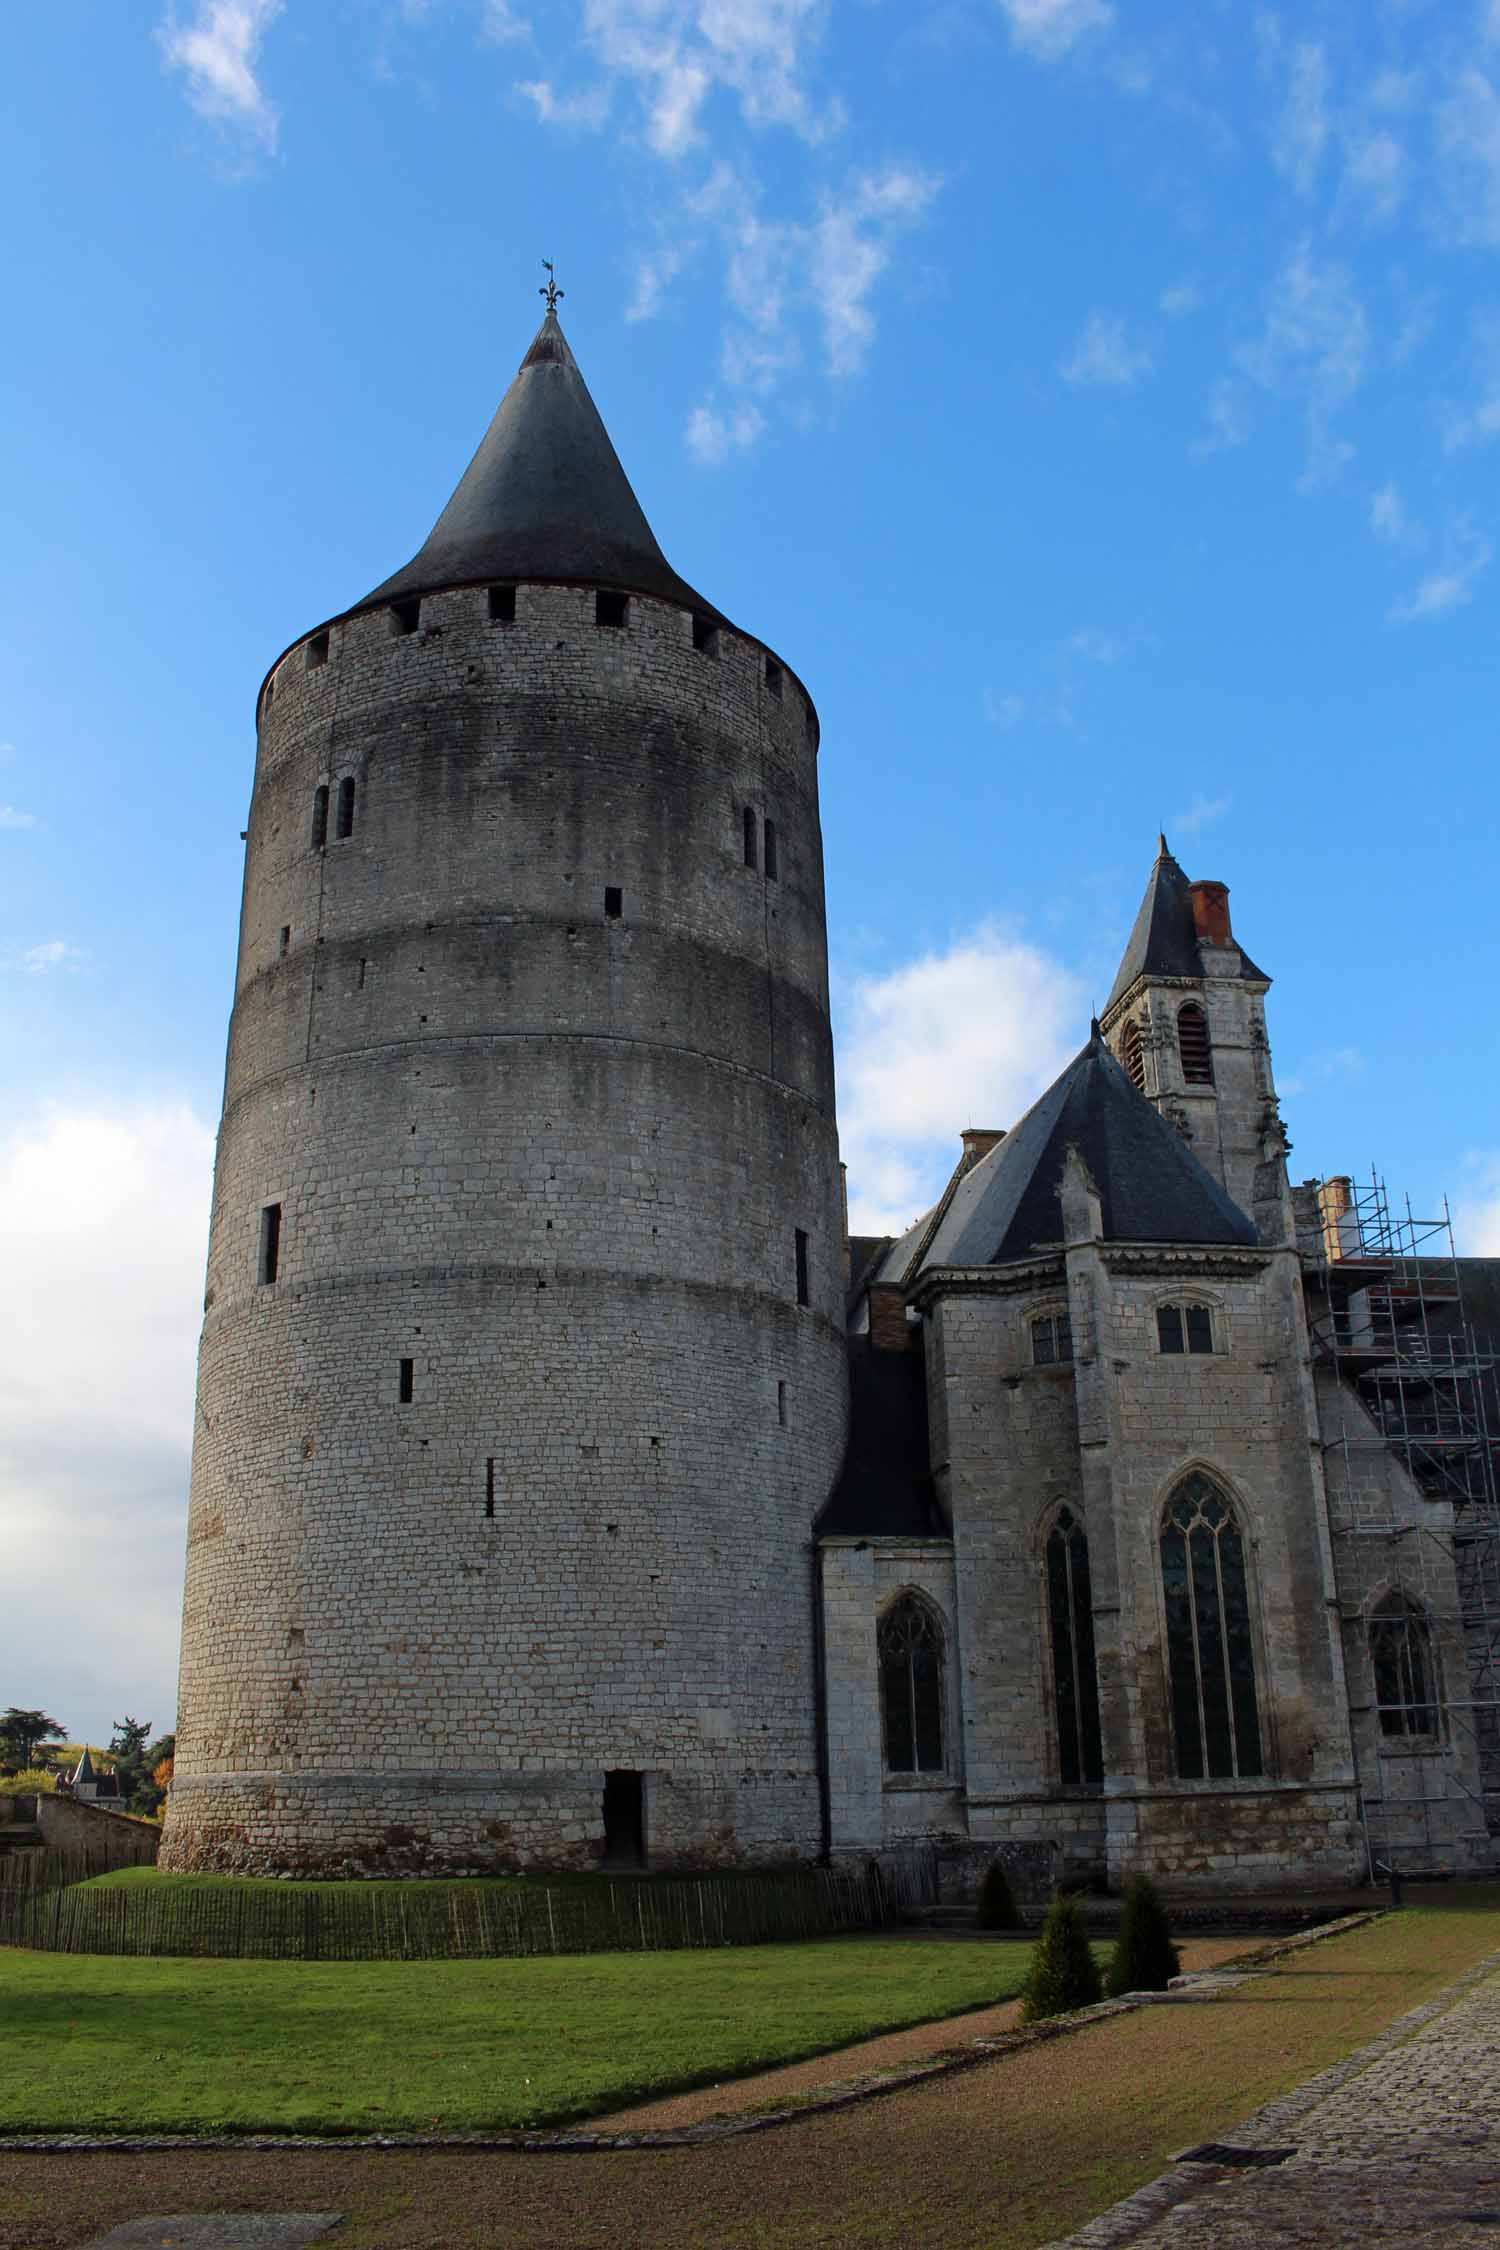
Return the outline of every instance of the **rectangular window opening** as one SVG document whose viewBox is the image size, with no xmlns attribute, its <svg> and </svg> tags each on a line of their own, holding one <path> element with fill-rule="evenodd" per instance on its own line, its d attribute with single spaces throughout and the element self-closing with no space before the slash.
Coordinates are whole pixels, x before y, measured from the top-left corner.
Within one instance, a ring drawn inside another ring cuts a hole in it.
<svg viewBox="0 0 1500 2250">
<path fill-rule="evenodd" d="M 604 1831 L 604 1866 L 617 1868 L 642 1868 L 646 1864 L 643 1775 L 639 1771 L 615 1769 L 606 1772 L 602 1808 Z"/>
<path fill-rule="evenodd" d="M 347 840 L 353 833 L 356 785 L 353 776 L 346 776 L 339 782 L 337 805 L 336 836 L 337 840 Z"/>
<path fill-rule="evenodd" d="M 595 621 L 597 626 L 618 629 L 622 629 L 627 625 L 628 597 L 622 593 L 601 589 L 596 592 L 595 607 Z"/>
<path fill-rule="evenodd" d="M 623 897 L 622 888 L 615 886 L 606 886 L 604 893 L 604 914 L 607 919 L 621 919 L 623 912 Z"/>
<path fill-rule="evenodd" d="M 282 1204 L 277 1202 L 263 1207 L 260 1216 L 258 1267 L 258 1279 L 261 1286 L 273 1284 L 278 1277 L 282 1213 Z"/>
<path fill-rule="evenodd" d="M 516 618 L 516 587 L 512 584 L 495 584 L 488 589 L 488 613 L 490 621 L 496 623 L 514 623 Z"/>
<path fill-rule="evenodd" d="M 743 851 L 744 865 L 753 872 L 758 866 L 757 819 L 754 809 L 747 806 L 743 814 Z"/>
<path fill-rule="evenodd" d="M 289 950 L 291 934 L 291 925 L 283 925 L 279 931 L 278 949 L 279 955 L 285 956 Z"/>
<path fill-rule="evenodd" d="M 692 620 L 692 644 L 695 651 L 710 656 L 717 656 L 719 652 L 719 629 L 713 621 L 696 613 Z"/>
<path fill-rule="evenodd" d="M 764 678 L 767 692 L 780 701 L 783 694 L 783 668 L 774 658 L 766 656 L 764 666 Z"/>
<path fill-rule="evenodd" d="M 788 1426 L 788 1385 L 785 1379 L 779 1379 L 777 1385 L 777 1397 L 778 1425 L 784 1428 Z"/>
<path fill-rule="evenodd" d="M 1185 1322 L 1187 1350 L 1193 1354 L 1210 1354 L 1213 1350 L 1212 1320 L 1209 1308 L 1202 1305 L 1189 1304 L 1185 1308 Z"/>
<path fill-rule="evenodd" d="M 1182 1308 L 1175 1305 L 1158 1306 L 1157 1318 L 1159 1349 L 1163 1354 L 1182 1354 L 1184 1347 Z"/>
<path fill-rule="evenodd" d="M 321 785 L 315 790 L 312 829 L 312 848 L 320 851 L 326 845 L 328 828 L 329 790 L 328 785 Z"/>
<path fill-rule="evenodd" d="M 414 633 L 419 627 L 421 606 L 420 597 L 391 603 L 389 614 L 389 628 L 391 637 L 402 637 Z"/>
<path fill-rule="evenodd" d="M 807 1231 L 799 1228 L 795 1231 L 796 1300 L 799 1306 L 806 1307 L 810 1302 L 808 1249 L 809 1239 Z"/>
<path fill-rule="evenodd" d="M 406 1357 L 399 1360 L 398 1389 L 398 1403 L 409 1404 L 413 1402 L 414 1362 L 412 1358 Z"/>
<path fill-rule="evenodd" d="M 329 655 L 330 636 L 326 630 L 311 637 L 306 645 L 305 665 L 308 670 L 321 667 L 327 663 Z"/>
<path fill-rule="evenodd" d="M 767 880 L 777 880 L 779 873 L 778 842 L 776 824 L 768 817 L 763 825 L 764 870 Z"/>
<path fill-rule="evenodd" d="M 493 1519 L 495 1515 L 495 1457 L 488 1457 L 486 1461 L 485 1501 L 484 1513 L 486 1518 Z"/>
</svg>

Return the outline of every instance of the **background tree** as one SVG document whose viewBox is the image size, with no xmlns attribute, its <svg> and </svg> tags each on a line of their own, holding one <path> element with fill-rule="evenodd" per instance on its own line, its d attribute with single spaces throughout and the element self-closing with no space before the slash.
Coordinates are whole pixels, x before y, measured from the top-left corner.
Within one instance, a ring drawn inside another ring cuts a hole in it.
<svg viewBox="0 0 1500 2250">
<path fill-rule="evenodd" d="M 1103 1997 L 1099 1970 L 1092 1954 L 1084 1914 L 1076 1899 L 1057 1893 L 1048 1909 L 1023 1993 L 1022 2022 L 1031 2023 L 1097 2003 Z"/>
<path fill-rule="evenodd" d="M 142 1763 L 145 1777 L 140 1787 L 131 1797 L 129 1810 L 152 1818 L 160 1812 L 171 1784 L 175 1757 L 175 1733 L 168 1732 L 157 1738 L 142 1752 Z"/>
<path fill-rule="evenodd" d="M 123 1800 L 128 1810 L 141 1810 L 136 1800 L 143 1796 L 149 1801 L 149 1808 L 154 1810 L 156 1798 L 146 1758 L 146 1746 L 150 1733 L 150 1725 L 127 1717 L 115 1723 L 108 1748 L 110 1759 L 119 1778 Z"/>
<path fill-rule="evenodd" d="M 10 1707 L 0 1717 L 0 1762 L 10 1772 L 34 1766 L 37 1747 L 48 1740 L 65 1738 L 66 1729 L 42 1710 Z"/>
</svg>

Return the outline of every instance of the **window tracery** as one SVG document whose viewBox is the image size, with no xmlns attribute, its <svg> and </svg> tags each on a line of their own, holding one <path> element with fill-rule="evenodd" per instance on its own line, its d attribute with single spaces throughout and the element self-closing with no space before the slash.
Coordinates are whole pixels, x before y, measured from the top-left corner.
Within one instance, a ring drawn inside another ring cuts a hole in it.
<svg viewBox="0 0 1500 2250">
<path fill-rule="evenodd" d="M 1082 1522 L 1070 1507 L 1063 1505 L 1057 1511 L 1045 1541 L 1045 1570 L 1059 1775 L 1064 1784 L 1096 1784 L 1103 1780 L 1097 1680 L 1087 1536 Z"/>
<path fill-rule="evenodd" d="M 1244 1543 L 1232 1505 L 1210 1478 L 1195 1471 L 1180 1482 L 1166 1508 L 1160 1537 L 1170 1690 L 1178 1775 L 1184 1779 L 1250 1777 L 1263 1772 Z"/>
<path fill-rule="evenodd" d="M 930 1605 L 910 1591 L 893 1602 L 879 1621 L 878 1642 L 885 1771 L 892 1774 L 941 1772 L 945 1766 L 942 1680 L 944 1648 L 942 1625 Z"/>
</svg>

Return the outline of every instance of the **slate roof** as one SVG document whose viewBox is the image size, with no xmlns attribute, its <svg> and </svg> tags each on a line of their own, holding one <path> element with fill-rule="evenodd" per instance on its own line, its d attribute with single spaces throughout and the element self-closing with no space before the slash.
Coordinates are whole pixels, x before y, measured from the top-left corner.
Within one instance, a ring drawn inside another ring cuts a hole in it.
<svg viewBox="0 0 1500 2250">
<path fill-rule="evenodd" d="M 509 579 L 597 584 L 661 597 L 716 617 L 720 614 L 670 568 L 647 522 L 556 318 L 550 308 L 468 468 L 418 555 L 355 607 L 450 586 Z"/>
<path fill-rule="evenodd" d="M 920 1351 L 878 1351 L 866 1336 L 850 1336 L 848 1343 L 850 1382 L 850 1425 L 845 1457 L 837 1482 L 815 1525 L 816 1536 L 948 1537 L 932 1489 L 924 1354 Z"/>
<path fill-rule="evenodd" d="M 1110 1052 L 1095 1024 L 1089 1043 L 998 1145 L 961 1179 L 921 1261 L 922 1271 L 934 1266 L 980 1266 L 1025 1258 L 1062 1244 L 1063 1224 L 1058 1192 L 1069 1145 L 1077 1147 L 1099 1192 L 1104 1238 L 1115 1241 L 1255 1245 L 1257 1228 L 1132 1082 Z"/>
<path fill-rule="evenodd" d="M 1189 880 L 1168 848 L 1165 836 L 1160 836 L 1158 855 L 1105 1007 L 1106 1015 L 1142 975 L 1199 979 L 1203 972 L 1195 929 Z M 1241 950 L 1241 976 L 1269 982 Z"/>
</svg>

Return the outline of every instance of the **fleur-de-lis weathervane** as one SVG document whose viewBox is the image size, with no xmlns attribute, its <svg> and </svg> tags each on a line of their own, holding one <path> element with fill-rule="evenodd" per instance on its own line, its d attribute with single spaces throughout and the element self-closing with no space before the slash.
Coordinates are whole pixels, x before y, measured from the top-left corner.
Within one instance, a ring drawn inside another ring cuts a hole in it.
<svg viewBox="0 0 1500 2250">
<path fill-rule="evenodd" d="M 539 292 L 546 300 L 547 313 L 555 315 L 558 303 L 566 294 L 556 286 L 554 263 L 549 259 L 545 258 L 541 261 L 549 277 L 547 283 L 539 288 Z"/>
</svg>

